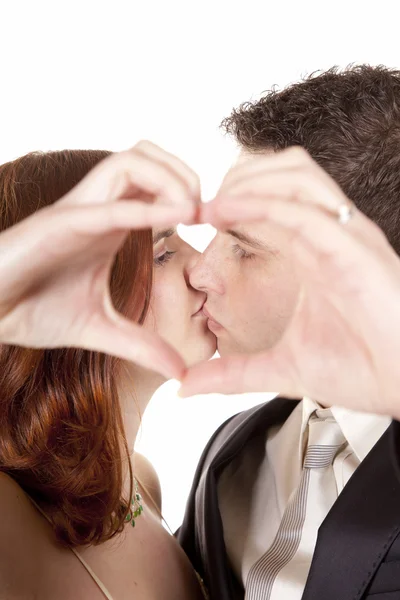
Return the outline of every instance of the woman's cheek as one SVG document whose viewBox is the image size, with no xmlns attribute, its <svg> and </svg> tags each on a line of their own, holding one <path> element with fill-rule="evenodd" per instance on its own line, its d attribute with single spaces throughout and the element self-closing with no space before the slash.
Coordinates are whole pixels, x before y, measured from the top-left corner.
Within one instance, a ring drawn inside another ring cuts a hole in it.
<svg viewBox="0 0 400 600">
<path fill-rule="evenodd" d="M 180 288 L 179 283 L 170 273 L 161 274 L 157 273 L 154 278 L 153 285 L 151 308 L 155 324 L 155 328 L 160 334 L 170 338 L 173 331 L 179 331 L 183 324 L 184 307 L 182 301 L 182 296 L 183 290 Z"/>
<path fill-rule="evenodd" d="M 157 312 L 160 313 L 162 311 L 168 311 L 170 304 L 174 299 L 175 292 L 171 274 L 164 268 L 162 273 L 157 272 L 153 280 L 153 292 L 152 292 L 154 303 L 157 308 Z"/>
</svg>

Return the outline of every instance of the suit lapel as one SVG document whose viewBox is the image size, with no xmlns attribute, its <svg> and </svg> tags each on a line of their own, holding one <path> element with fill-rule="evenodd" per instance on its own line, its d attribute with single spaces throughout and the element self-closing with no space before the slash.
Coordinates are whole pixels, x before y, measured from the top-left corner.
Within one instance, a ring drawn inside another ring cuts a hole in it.
<svg viewBox="0 0 400 600">
<path fill-rule="evenodd" d="M 400 530 L 400 486 L 391 444 L 394 423 L 389 428 L 360 465 L 347 484 L 319 529 L 317 543 L 308 579 L 302 600 L 359 600 L 366 590 L 391 542 Z"/>
<path fill-rule="evenodd" d="M 197 553 L 201 555 L 206 580 L 210 589 L 211 597 L 220 600 L 242 599 L 244 595 L 243 588 L 233 575 L 226 553 L 223 535 L 222 521 L 218 507 L 218 480 L 223 470 L 243 448 L 249 438 L 262 434 L 265 438 L 268 428 L 286 420 L 296 405 L 297 401 L 276 398 L 268 403 L 239 415 L 240 419 L 238 425 L 233 418 L 228 427 L 229 431 L 225 432 L 224 441 L 220 445 L 216 439 L 218 448 L 207 461 L 201 475 L 196 493 L 195 502 L 196 512 L 195 521 Z"/>
</svg>

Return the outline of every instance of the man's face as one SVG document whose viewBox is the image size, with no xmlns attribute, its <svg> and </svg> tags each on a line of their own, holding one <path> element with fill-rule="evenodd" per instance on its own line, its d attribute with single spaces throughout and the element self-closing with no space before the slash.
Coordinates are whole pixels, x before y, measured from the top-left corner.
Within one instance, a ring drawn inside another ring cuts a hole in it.
<svg viewBox="0 0 400 600">
<path fill-rule="evenodd" d="M 191 271 L 190 282 L 192 286 L 207 293 L 208 298 L 203 310 L 209 316 L 208 327 L 217 336 L 218 350 L 221 356 L 237 353 L 252 353 L 270 348 L 280 339 L 295 308 L 298 296 L 299 286 L 294 265 L 289 235 L 284 231 L 266 222 L 237 227 L 227 232 L 219 232 Z"/>
</svg>

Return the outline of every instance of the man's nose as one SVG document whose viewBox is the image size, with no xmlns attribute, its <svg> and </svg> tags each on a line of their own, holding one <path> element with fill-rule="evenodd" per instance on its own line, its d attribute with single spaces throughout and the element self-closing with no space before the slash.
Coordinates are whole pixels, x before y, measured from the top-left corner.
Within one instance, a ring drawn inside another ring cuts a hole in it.
<svg viewBox="0 0 400 600">
<path fill-rule="evenodd" d="M 209 293 L 213 292 L 219 294 L 223 294 L 223 282 L 212 250 L 209 246 L 197 259 L 190 270 L 189 275 L 190 284 L 194 288 Z"/>
</svg>

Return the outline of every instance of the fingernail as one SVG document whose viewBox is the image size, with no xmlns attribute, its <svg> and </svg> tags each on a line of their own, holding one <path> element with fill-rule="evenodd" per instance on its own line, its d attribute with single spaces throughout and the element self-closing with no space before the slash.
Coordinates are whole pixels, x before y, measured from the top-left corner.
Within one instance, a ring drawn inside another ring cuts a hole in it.
<svg viewBox="0 0 400 600">
<path fill-rule="evenodd" d="M 208 221 L 213 215 L 213 210 L 214 206 L 213 201 L 209 201 L 211 202 L 204 203 L 199 214 L 200 214 L 200 218 L 204 221 Z"/>
<path fill-rule="evenodd" d="M 198 223 L 197 222 L 198 214 L 198 207 L 196 206 L 190 206 L 181 211 L 181 219 L 182 224 L 189 225 Z"/>
<path fill-rule="evenodd" d="M 177 391 L 177 396 L 182 399 L 186 399 L 194 395 L 193 393 L 188 393 L 186 387 L 181 384 L 178 390 Z"/>
</svg>

